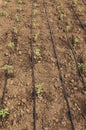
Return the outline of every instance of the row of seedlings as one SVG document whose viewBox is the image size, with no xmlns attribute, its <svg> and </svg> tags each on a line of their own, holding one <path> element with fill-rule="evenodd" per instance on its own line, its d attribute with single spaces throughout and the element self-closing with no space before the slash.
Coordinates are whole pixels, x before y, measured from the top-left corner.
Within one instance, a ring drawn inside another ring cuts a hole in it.
<svg viewBox="0 0 86 130">
<path fill-rule="evenodd" d="M 42 58 L 41 53 L 42 53 L 40 48 L 37 44 L 39 38 L 40 36 L 39 23 L 38 24 L 37 16 L 39 15 L 38 6 L 39 6 L 37 2 L 34 2 L 34 8 L 33 13 L 34 17 L 33 22 L 33 27 L 34 31 L 33 38 L 33 42 L 36 43 L 35 45 L 34 43 L 34 59 L 35 63 L 40 62 Z M 39 97 L 40 97 L 43 87 L 43 84 L 45 83 L 41 83 L 37 85 L 36 88 L 36 96 Z M 37 48 L 37 46 L 38 46 L 38 47 Z"/>
<path fill-rule="evenodd" d="M 30 44 L 31 50 L 31 54 L 32 68 L 32 79 L 33 93 L 33 120 L 34 118 L 33 125 L 33 129 L 36 130 L 36 118 L 37 120 L 36 113 L 36 96 L 38 95 L 39 96 L 41 92 L 41 88 L 36 88 L 35 81 L 35 72 L 34 74 L 35 62 L 37 62 L 39 60 L 40 56 L 40 49 L 36 48 L 35 50 L 35 44 L 33 43 L 37 43 L 39 36 L 40 32 L 39 34 L 38 26 L 39 26 L 37 19 L 38 10 L 37 7 L 38 9 L 38 4 L 36 0 L 34 0 L 32 3 L 32 9 L 31 24 L 31 37 Z"/>
<path fill-rule="evenodd" d="M 79 43 L 79 38 L 75 37 L 77 36 L 72 36 L 70 40 L 68 33 L 70 33 L 71 29 L 71 25 L 66 23 L 65 20 L 66 14 L 63 14 L 63 12 L 65 12 L 62 6 L 58 5 L 60 6 L 57 6 L 57 13 L 59 13 L 61 21 L 62 22 L 64 26 L 63 27 L 65 28 L 63 28 L 65 32 L 67 41 L 72 52 L 76 65 L 77 70 L 83 84 L 84 88 L 86 88 L 84 77 L 86 70 L 86 66 L 84 62 L 84 60 L 82 64 L 80 61 L 78 61 L 76 54 L 76 50 L 75 50 L 77 47 Z"/>
<path fill-rule="evenodd" d="M 73 0 L 71 4 L 70 3 L 70 8 L 71 8 L 75 16 L 75 17 L 80 24 L 80 25 L 85 32 L 86 32 L 86 22 L 84 18 L 85 17 L 83 17 L 85 13 L 85 9 L 84 6 L 80 6 L 80 8 L 77 0 Z M 84 21 L 82 20 L 84 19 Z"/>
<path fill-rule="evenodd" d="M 14 25 L 12 29 L 12 35 L 11 39 L 8 43 L 7 45 L 8 53 L 8 59 L 7 64 L 5 64 L 3 68 L 4 68 L 5 74 L 5 78 L 3 92 L 1 101 L 1 105 L 0 116 L 3 121 L 3 117 L 4 118 L 8 116 L 10 112 L 9 112 L 8 108 L 5 107 L 5 96 L 7 88 L 7 83 L 9 78 L 13 78 L 14 76 L 14 70 L 13 65 L 12 58 L 15 52 L 17 42 L 18 30 L 17 26 L 15 26 L 20 20 L 18 15 L 15 15 Z M 5 17 L 10 19 L 11 18 L 10 13 L 4 10 L 5 11 L 0 11 L 0 16 L 5 16 Z M 17 10 L 18 12 L 22 11 L 22 0 L 18 0 L 17 2 L 18 2 Z M 5 0 L 3 5 L 5 9 L 7 7 L 10 1 L 9 0 Z"/>
<path fill-rule="evenodd" d="M 79 43 L 80 45 L 79 39 L 75 36 L 70 36 L 72 28 L 71 30 L 72 26 L 72 24 L 68 24 L 67 21 L 66 22 L 64 17 L 62 20 L 61 18 L 61 21 L 63 25 L 63 29 L 65 33 L 66 38 L 68 45 L 70 48 L 74 58 L 76 66 L 76 68 L 78 72 L 78 76 L 80 77 L 80 81 L 82 82 L 83 88 L 82 86 L 82 91 L 81 92 L 85 94 L 86 86 L 85 75 L 86 77 L 86 65 L 84 61 L 83 62 L 83 57 L 79 57 L 81 58 L 79 60 L 78 57 L 77 48 L 79 48 Z M 62 12 L 65 12 L 62 6 L 59 4 L 59 6 L 57 6 L 57 2 L 55 0 L 55 4 L 57 12 L 57 17 L 59 13 L 59 16 L 61 16 Z M 84 116 L 83 112 L 80 111 L 80 112 L 82 116 L 84 120 L 85 118 L 85 114 Z M 78 110 L 81 110 L 79 109 L 81 108 L 77 107 Z M 64 14 L 65 16 L 67 15 L 65 14 Z M 83 47 L 82 45 L 81 47 Z"/>
<path fill-rule="evenodd" d="M 68 99 L 67 92 L 65 87 L 65 83 L 61 69 L 59 58 L 58 54 L 56 50 L 56 42 L 54 38 L 54 36 L 51 25 L 49 19 L 49 15 L 47 9 L 47 4 L 45 0 L 43 0 L 44 10 L 45 8 L 46 18 L 47 22 L 50 34 L 50 36 L 52 44 L 54 54 L 56 61 L 57 68 L 59 72 L 59 76 L 61 83 L 61 84 L 63 91 L 64 99 L 65 99 L 68 111 L 68 116 L 70 121 L 71 127 L 72 130 L 75 130 L 75 126 L 74 126 L 72 114 L 70 104 Z M 62 15 L 61 17 L 63 17 Z"/>
<path fill-rule="evenodd" d="M 4 66 L 3 69 L 4 67 L 4 79 L 5 77 L 4 81 L 4 85 L 3 92 L 1 100 L 1 104 L 0 115 L 2 122 L 3 120 L 3 119 L 9 115 L 9 111 L 7 107 L 6 109 L 5 100 L 5 96 L 7 89 L 8 80 L 9 78 L 13 78 L 14 76 L 12 63 L 12 59 L 11 59 L 14 52 L 14 46 L 15 46 L 13 42 L 10 41 L 7 45 L 6 47 L 8 51 L 8 54 L 4 55 L 9 57 L 8 58 L 7 62 Z M 0 17 L 4 17 L 8 19 L 10 19 L 10 13 L 6 11 L 5 10 L 9 3 L 9 0 L 5 0 L 3 3 L 4 12 L 3 10 L 1 11 L 0 12 Z"/>
<path fill-rule="evenodd" d="M 40 35 L 39 24 L 37 19 L 38 19 L 39 12 L 38 10 L 38 6 L 39 6 L 37 1 L 35 0 L 32 4 L 32 21 L 31 25 L 32 23 L 31 32 L 31 40 L 30 44 L 31 48 L 32 65 L 32 78 L 33 92 L 33 97 L 34 95 L 33 100 L 33 106 L 34 104 L 33 108 L 33 112 L 34 126 L 33 124 L 34 130 L 36 130 L 37 127 L 36 122 L 37 117 L 36 116 L 36 101 L 39 97 L 40 98 L 41 95 L 43 91 L 44 83 L 42 82 L 37 85 L 35 85 L 35 75 L 34 71 L 35 65 L 36 63 L 40 62 L 40 61 L 42 58 L 41 54 L 41 50 L 37 43 L 38 43 L 38 40 Z"/>
</svg>

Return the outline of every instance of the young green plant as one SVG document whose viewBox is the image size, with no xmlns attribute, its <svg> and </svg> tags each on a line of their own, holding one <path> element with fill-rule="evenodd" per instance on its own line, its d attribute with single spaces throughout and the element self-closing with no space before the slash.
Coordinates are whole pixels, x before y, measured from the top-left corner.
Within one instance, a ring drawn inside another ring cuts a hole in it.
<svg viewBox="0 0 86 130">
<path fill-rule="evenodd" d="M 20 4 L 18 4 L 17 9 L 19 12 L 22 11 L 22 5 Z"/>
<path fill-rule="evenodd" d="M 35 60 L 39 60 L 41 57 L 41 50 L 39 49 L 35 49 L 34 54 L 34 58 Z"/>
<path fill-rule="evenodd" d="M 73 4 L 75 7 L 78 3 L 78 0 L 73 0 Z"/>
<path fill-rule="evenodd" d="M 82 63 L 78 63 L 78 67 L 84 75 L 85 73 L 86 75 L 86 64 Z"/>
<path fill-rule="evenodd" d="M 0 117 L 4 118 L 8 115 L 9 115 L 8 109 L 1 109 L 0 112 Z"/>
<path fill-rule="evenodd" d="M 12 74 L 13 73 L 13 69 L 12 65 L 10 65 L 6 64 L 4 67 L 4 68 L 7 72 L 8 74 Z"/>
<path fill-rule="evenodd" d="M 79 39 L 77 38 L 78 37 L 72 36 L 72 43 L 75 48 L 78 44 L 79 42 Z"/>
<path fill-rule="evenodd" d="M 16 35 L 18 32 L 18 31 L 17 27 L 13 27 L 13 31 Z"/>
<path fill-rule="evenodd" d="M 10 42 L 9 44 L 8 42 L 8 48 L 11 48 L 9 49 L 14 50 L 15 45 L 14 42 Z"/>
<path fill-rule="evenodd" d="M 23 3 L 22 0 L 18 0 L 18 4 L 22 4 Z"/>
<path fill-rule="evenodd" d="M 15 18 L 16 22 L 19 22 L 20 20 L 18 15 L 16 15 Z"/>
<path fill-rule="evenodd" d="M 35 42 L 36 42 L 38 38 L 40 33 L 38 32 L 35 33 L 33 38 Z"/>
<path fill-rule="evenodd" d="M 62 20 L 63 21 L 66 16 L 64 13 L 61 13 L 60 16 L 60 20 Z"/>
<path fill-rule="evenodd" d="M 69 32 L 71 28 L 70 25 L 67 25 L 65 29 L 66 32 Z"/>
<path fill-rule="evenodd" d="M 36 93 L 38 97 L 40 97 L 43 91 L 44 83 L 39 83 L 41 84 L 37 85 L 36 89 Z"/>
</svg>

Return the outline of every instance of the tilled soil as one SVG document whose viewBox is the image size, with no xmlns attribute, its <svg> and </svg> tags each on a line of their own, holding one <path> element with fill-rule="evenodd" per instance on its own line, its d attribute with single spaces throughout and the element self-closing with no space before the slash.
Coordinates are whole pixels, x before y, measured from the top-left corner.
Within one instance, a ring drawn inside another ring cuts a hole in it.
<svg viewBox="0 0 86 130">
<path fill-rule="evenodd" d="M 10 56 L 10 63 L 13 68 L 13 75 L 8 78 L 4 103 L 6 108 L 8 108 L 10 115 L 6 118 L 0 121 L 0 130 L 33 130 L 33 93 L 32 76 L 31 48 L 30 44 L 31 38 L 31 30 L 32 8 L 32 1 L 30 0 L 29 1 L 25 0 L 20 5 L 17 0 L 9 0 L 6 5 L 5 1 L 1 2 L 0 15 L 0 102 L 2 97 L 5 79 L 5 74 L 4 67 L 8 62 Z M 46 0 L 46 6 L 50 25 L 52 30 L 53 36 L 55 42 L 56 50 L 61 69 L 62 75 L 63 77 L 72 114 L 75 130 L 86 130 L 86 92 L 83 86 L 82 81 L 78 73 L 74 57 L 70 47 L 66 36 L 65 29 L 66 25 L 70 25 L 70 30 L 68 33 L 69 40 L 72 41 L 72 37 L 78 38 L 78 45 L 75 46 L 74 49 L 78 63 L 82 61 L 86 65 L 86 31 L 81 27 L 80 23 L 77 19 L 71 7 L 72 2 L 65 0 L 64 1 L 58 0 L 58 2 L 55 0 Z M 71 130 L 71 124 L 68 115 L 68 110 L 66 102 L 64 96 L 61 81 L 59 76 L 59 72 L 54 54 L 50 32 L 43 3 L 42 0 L 37 2 L 37 8 L 36 6 L 37 13 L 33 19 L 36 20 L 37 26 L 32 29 L 33 35 L 39 33 L 37 40 L 33 40 L 33 45 L 34 53 L 38 48 L 41 52 L 40 56 L 35 60 L 35 66 L 34 70 L 35 78 L 35 86 L 43 84 L 43 91 L 39 97 L 37 97 L 36 104 L 36 110 L 37 120 L 36 122 L 37 126 L 37 130 Z M 77 13 L 78 8 L 83 8 L 82 15 L 79 16 L 83 24 L 86 24 L 86 6 L 82 0 L 79 0 L 77 5 L 74 7 Z M 10 54 L 10 49 L 8 48 L 8 44 L 12 40 L 15 44 L 15 48 Z M 13 30 L 15 26 L 19 32 L 14 36 Z M 86 70 L 82 74 L 86 82 Z M 19 17 L 19 21 L 16 21 L 16 15 Z M 63 17 L 63 13 L 65 14 Z"/>
</svg>

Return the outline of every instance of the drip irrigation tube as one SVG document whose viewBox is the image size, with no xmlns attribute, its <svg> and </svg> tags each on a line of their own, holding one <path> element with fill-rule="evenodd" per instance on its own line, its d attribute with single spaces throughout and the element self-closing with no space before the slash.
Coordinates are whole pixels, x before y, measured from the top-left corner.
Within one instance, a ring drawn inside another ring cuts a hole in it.
<svg viewBox="0 0 86 130">
<path fill-rule="evenodd" d="M 32 69 L 32 79 L 33 93 L 33 118 L 34 120 L 33 125 L 34 125 L 33 128 L 34 126 L 33 130 L 36 130 L 36 95 L 35 82 L 34 68 L 35 64 L 34 57 L 33 45 L 33 42 L 32 37 L 33 39 L 32 34 L 33 36 L 32 26 L 33 18 L 33 14 L 34 4 L 35 0 L 33 0 L 32 3 L 32 9 L 31 22 L 31 28 L 30 32 L 31 36 L 30 43 L 31 51 L 31 55 L 32 67 L 31 65 Z"/>
<path fill-rule="evenodd" d="M 65 31 L 65 35 L 66 35 L 67 42 L 72 52 L 76 65 L 77 70 L 80 78 L 82 82 L 84 88 L 86 91 L 86 83 L 83 76 L 81 71 L 78 66 L 78 62 L 76 56 L 73 46 L 70 41 L 69 38 L 68 33 L 69 32 Z M 66 26 L 64 23 L 63 21 L 63 25 Z M 55 3 L 56 3 L 56 2 L 55 1 Z"/>
<path fill-rule="evenodd" d="M 86 28 L 85 27 L 81 21 L 79 17 L 74 8 L 72 4 L 70 6 L 73 11 L 73 12 L 75 16 L 79 22 L 83 30 L 86 32 Z"/>
<path fill-rule="evenodd" d="M 75 129 L 72 116 L 70 105 L 68 99 L 67 93 L 65 88 L 65 84 L 63 79 L 60 67 L 60 63 L 59 62 L 57 53 L 55 47 L 56 49 L 55 42 L 53 36 L 53 31 L 52 33 L 51 27 L 49 21 L 48 12 L 47 14 L 46 4 L 45 0 L 43 0 L 44 10 L 45 8 L 46 17 L 49 29 L 50 33 L 51 40 L 53 48 L 54 54 L 56 59 L 57 67 L 59 71 L 59 75 L 61 83 L 63 89 L 63 93 L 67 106 L 68 110 L 68 114 L 70 122 L 71 122 L 71 126 L 72 130 L 76 130 Z"/>
<path fill-rule="evenodd" d="M 66 36 L 68 44 L 69 44 L 71 50 L 76 64 L 77 70 L 79 74 L 79 78 L 80 77 L 84 87 L 85 90 L 86 88 L 86 83 L 83 76 L 81 71 L 78 66 L 78 63 L 75 52 L 71 43 L 70 42 L 68 35 L 69 34 L 65 31 Z"/>
<path fill-rule="evenodd" d="M 1 102 L 1 109 L 4 109 L 4 104 L 6 91 L 8 78 L 9 78 L 8 73 L 7 69 L 6 71 L 5 69 L 5 78 L 3 91 Z M 11 52 L 10 54 L 8 62 L 8 65 L 10 65 L 11 56 Z"/>
<path fill-rule="evenodd" d="M 1 109 L 4 109 L 4 103 L 6 90 L 7 86 L 8 76 L 7 71 L 5 71 L 5 80 L 4 84 L 3 93 L 1 101 Z"/>
</svg>

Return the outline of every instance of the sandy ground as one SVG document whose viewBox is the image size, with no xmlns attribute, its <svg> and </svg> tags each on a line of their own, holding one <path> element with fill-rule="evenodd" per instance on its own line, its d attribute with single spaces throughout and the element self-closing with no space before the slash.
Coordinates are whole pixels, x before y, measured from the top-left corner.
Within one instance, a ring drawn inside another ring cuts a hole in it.
<svg viewBox="0 0 86 130">
<path fill-rule="evenodd" d="M 0 130 L 33 130 L 33 95 L 32 93 L 33 89 L 32 80 L 31 57 L 31 49 L 30 45 L 31 37 L 31 22 L 32 4 L 32 0 L 21 0 L 24 2 L 19 6 L 18 0 L 9 0 L 5 6 L 4 1 L 8 0 L 0 0 L 0 5 L 2 2 L 2 7 L 0 7 L 2 14 L 0 17 L 0 103 L 1 101 L 5 79 L 4 72 L 5 71 L 1 69 L 8 63 L 9 56 L 9 52 L 8 45 L 11 41 L 15 43 L 15 48 L 11 56 L 11 64 L 13 68 L 14 72 L 14 77 L 10 77 L 8 80 L 5 97 L 5 101 L 4 103 L 6 108 L 8 108 L 10 115 L 2 122 L 0 119 Z M 33 27 L 33 35 L 37 35 L 39 32 L 39 35 L 36 41 L 34 41 L 33 46 L 34 52 L 36 57 L 35 62 L 35 80 L 36 86 L 43 84 L 43 90 L 39 98 L 37 97 L 36 107 L 37 106 L 36 112 L 37 114 L 37 130 L 71 130 L 71 126 L 68 115 L 68 111 L 66 103 L 64 98 L 58 70 L 56 65 L 56 60 L 54 56 L 48 25 L 43 4 L 43 0 L 37 0 L 37 13 L 34 19 L 36 27 L 37 28 Z M 57 4 L 54 0 L 46 0 L 46 4 L 49 20 L 56 44 L 56 50 L 58 54 L 58 58 L 60 63 L 62 75 L 65 82 L 65 86 L 70 104 L 75 130 L 86 130 L 86 94 L 82 93 L 83 87 L 82 81 L 79 77 L 76 67 L 75 61 L 73 55 L 66 38 L 64 31 L 65 27 L 64 23 L 70 26 L 70 30 L 68 34 L 70 40 L 72 43 L 72 37 L 78 38 L 78 45 L 74 48 L 78 62 L 83 61 L 84 64 L 86 64 L 86 34 L 81 27 L 79 22 L 76 19 L 73 12 L 70 8 L 70 0 L 58 0 Z M 74 8 L 77 10 L 83 7 L 84 9 L 83 14 L 79 16 L 83 24 L 86 19 L 86 8 L 82 1 L 83 0 L 78 0 L 78 5 Z M 13 30 L 14 26 L 18 31 L 17 35 L 14 35 Z M 39 48 L 40 54 L 37 58 L 36 52 Z M 86 78 L 86 73 L 82 75 Z"/>
</svg>

